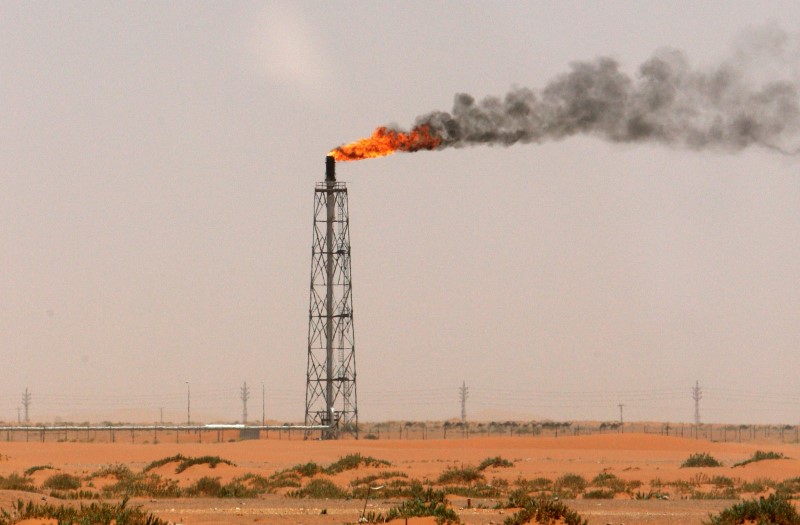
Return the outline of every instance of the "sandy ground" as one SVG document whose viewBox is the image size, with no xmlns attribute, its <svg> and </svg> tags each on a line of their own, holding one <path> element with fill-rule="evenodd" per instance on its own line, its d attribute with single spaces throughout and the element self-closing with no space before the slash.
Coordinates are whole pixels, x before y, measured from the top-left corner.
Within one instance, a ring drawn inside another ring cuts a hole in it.
<svg viewBox="0 0 800 525">
<path fill-rule="evenodd" d="M 800 475 L 800 459 L 768 460 L 732 469 L 733 463 L 749 458 L 758 449 L 781 452 L 790 458 L 800 458 L 800 444 L 717 443 L 701 440 L 645 434 L 608 434 L 574 437 L 499 437 L 450 440 L 400 440 L 396 439 L 329 441 L 271 440 L 210 443 L 58 443 L 20 442 L 0 443 L 0 475 L 18 474 L 35 465 L 51 465 L 54 469 L 41 470 L 32 475 L 37 485 L 57 471 L 84 476 L 105 466 L 122 463 L 137 471 L 152 461 L 180 453 L 186 456 L 219 456 L 233 462 L 236 466 L 221 465 L 212 470 L 206 465 L 196 465 L 177 475 L 169 464 L 154 471 L 185 486 L 204 476 L 218 477 L 223 483 L 249 472 L 267 476 L 279 470 L 310 461 L 326 465 L 347 454 L 356 452 L 392 462 L 390 469 L 405 472 L 411 478 L 434 479 L 449 466 L 477 465 L 487 457 L 500 456 L 515 463 L 512 468 L 492 468 L 485 472 L 487 479 L 500 478 L 512 481 L 520 477 L 553 479 L 570 472 L 590 479 L 605 470 L 623 479 L 641 481 L 645 488 L 654 481 L 690 480 L 699 475 L 720 475 L 750 481 L 764 478 L 779 481 Z M 364 501 L 313 500 L 291 499 L 277 494 L 255 499 L 205 499 L 193 498 L 135 501 L 148 510 L 177 524 L 339 524 L 356 522 L 364 506 Z M 732 501 L 708 500 L 684 500 L 674 496 L 670 501 L 625 499 L 605 500 L 572 500 L 564 502 L 593 524 L 699 524 L 711 514 L 731 505 Z M 470 509 L 464 497 L 449 498 L 465 524 L 500 524 L 512 511 L 493 510 L 496 500 L 472 500 Z M 709 452 L 726 466 L 713 469 L 680 469 L 680 464 L 692 453 Z M 18 498 L 41 500 L 42 495 L 0 490 L 0 507 L 6 508 Z M 388 468 L 364 468 L 342 473 L 332 479 L 342 487 L 354 478 Z M 367 510 L 384 513 L 398 501 L 378 498 L 368 503 Z M 424 520 L 409 523 L 431 523 Z"/>
</svg>

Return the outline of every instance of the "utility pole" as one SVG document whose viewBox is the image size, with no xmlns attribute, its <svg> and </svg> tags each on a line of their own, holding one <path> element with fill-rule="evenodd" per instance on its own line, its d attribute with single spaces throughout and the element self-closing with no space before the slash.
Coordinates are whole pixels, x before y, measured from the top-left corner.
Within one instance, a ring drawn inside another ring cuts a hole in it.
<svg viewBox="0 0 800 525">
<path fill-rule="evenodd" d="M 620 412 L 620 416 L 619 420 L 620 424 L 620 431 L 623 432 L 624 424 L 623 414 L 623 410 L 624 404 L 620 403 L 618 405 Z"/>
<path fill-rule="evenodd" d="M 163 425 L 163 411 L 164 407 L 159 407 L 160 413 L 160 424 Z"/>
<path fill-rule="evenodd" d="M 265 385 L 263 381 L 262 382 L 262 426 L 266 425 L 265 424 Z"/>
<path fill-rule="evenodd" d="M 29 409 L 31 402 L 31 394 L 26 386 L 22 399 L 22 403 L 24 408 L 24 419 L 25 423 L 30 423 L 29 413 Z"/>
<path fill-rule="evenodd" d="M 243 385 L 240 390 L 240 398 L 243 403 L 243 407 L 242 424 L 246 425 L 248 416 L 247 411 L 247 402 L 250 397 L 250 391 L 245 381 Z"/>
<path fill-rule="evenodd" d="M 21 408 L 19 407 L 17 407 L 17 421 L 19 425 L 21 422 Z"/>
<path fill-rule="evenodd" d="M 702 391 L 699 385 L 699 381 L 696 381 L 696 384 L 692 390 L 692 397 L 695 403 L 695 411 L 694 416 L 696 425 L 700 425 L 700 401 L 702 398 Z"/>
<path fill-rule="evenodd" d="M 467 388 L 464 380 L 462 385 L 459 389 L 459 395 L 461 403 L 461 419 L 464 424 L 466 421 L 466 401 L 468 397 L 469 391 L 468 386 Z"/>
</svg>

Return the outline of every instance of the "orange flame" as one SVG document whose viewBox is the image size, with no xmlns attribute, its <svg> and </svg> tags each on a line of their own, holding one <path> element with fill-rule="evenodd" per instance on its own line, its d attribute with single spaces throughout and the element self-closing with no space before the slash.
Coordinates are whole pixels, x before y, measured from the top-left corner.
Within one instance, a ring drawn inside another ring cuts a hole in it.
<svg viewBox="0 0 800 525">
<path fill-rule="evenodd" d="M 338 161 L 350 161 L 387 156 L 399 151 L 412 152 L 424 149 L 429 150 L 434 149 L 442 143 L 441 138 L 432 133 L 429 125 L 425 124 L 416 127 L 407 133 L 392 130 L 385 127 L 378 127 L 370 137 L 361 139 L 351 143 L 337 147 L 328 153 Z"/>
</svg>

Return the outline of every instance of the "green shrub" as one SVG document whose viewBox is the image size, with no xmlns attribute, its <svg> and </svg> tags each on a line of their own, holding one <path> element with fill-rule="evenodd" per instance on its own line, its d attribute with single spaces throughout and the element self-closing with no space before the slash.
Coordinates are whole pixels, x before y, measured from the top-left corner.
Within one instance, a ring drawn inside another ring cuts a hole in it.
<svg viewBox="0 0 800 525">
<path fill-rule="evenodd" d="M 789 478 L 781 482 L 776 485 L 776 493 L 785 497 L 790 497 L 793 495 L 800 493 L 800 477 L 793 478 Z"/>
<path fill-rule="evenodd" d="M 106 524 L 115 522 L 121 525 L 168 525 L 167 522 L 157 517 L 146 513 L 138 507 L 128 508 L 127 499 L 116 505 L 94 502 L 87 506 L 74 507 L 70 506 L 56 506 L 49 504 L 37 504 L 31 501 L 26 503 L 19 499 L 13 506 L 13 515 L 4 510 L 0 516 L 0 525 L 11 525 L 22 520 L 56 519 L 59 524 Z"/>
<path fill-rule="evenodd" d="M 541 477 L 532 480 L 528 480 L 524 478 L 519 478 L 514 481 L 514 485 L 527 492 L 542 491 L 550 491 L 553 487 L 553 481 L 547 478 Z"/>
<path fill-rule="evenodd" d="M 772 480 L 763 478 L 759 478 L 752 481 L 743 482 L 740 488 L 741 491 L 747 493 L 762 493 L 772 488 L 775 488 L 777 484 Z"/>
<path fill-rule="evenodd" d="M 180 454 L 163 458 L 152 462 L 143 469 L 144 473 L 170 463 L 178 463 L 175 473 L 180 473 L 192 466 L 199 464 L 208 464 L 210 468 L 215 468 L 218 464 L 223 463 L 229 465 L 235 465 L 230 461 L 217 456 L 187 457 Z"/>
<path fill-rule="evenodd" d="M 148 474 L 143 472 L 138 474 L 132 474 L 119 480 L 115 483 L 107 486 L 102 489 L 103 497 L 137 497 L 160 498 L 176 498 L 182 496 L 182 491 L 175 480 L 165 479 L 154 473 Z"/>
<path fill-rule="evenodd" d="M 616 493 L 614 490 L 601 488 L 587 491 L 583 494 L 583 499 L 613 499 Z"/>
<path fill-rule="evenodd" d="M 514 463 L 499 456 L 487 458 L 481 462 L 477 468 L 479 471 L 483 471 L 488 468 L 504 468 L 513 467 Z"/>
<path fill-rule="evenodd" d="M 223 459 L 218 456 L 204 456 L 200 457 L 189 457 L 180 462 L 175 471 L 176 474 L 184 471 L 192 466 L 202 464 L 207 464 L 211 469 L 215 468 L 220 464 L 226 464 L 231 466 L 235 466 L 230 460 Z"/>
<path fill-rule="evenodd" d="M 269 491 L 272 487 L 271 480 L 258 474 L 251 473 L 247 473 L 244 475 L 234 479 L 234 481 L 248 487 L 257 492 L 262 493 Z"/>
<path fill-rule="evenodd" d="M 236 479 L 227 484 L 223 485 L 217 497 L 226 498 L 253 498 L 258 497 L 259 494 L 264 492 L 247 486 Z"/>
<path fill-rule="evenodd" d="M 612 493 L 625 492 L 627 489 L 627 483 L 613 474 L 606 472 L 601 472 L 592 480 L 591 485 L 608 489 L 612 491 Z"/>
<path fill-rule="evenodd" d="M 300 477 L 311 477 L 315 475 L 323 470 L 320 466 L 313 462 L 308 462 L 308 463 L 296 465 L 289 470 L 297 473 Z"/>
<path fill-rule="evenodd" d="M 681 464 L 680 468 L 689 468 L 712 467 L 721 467 L 723 464 L 708 453 L 697 453 L 689 456 L 690 457 Z"/>
<path fill-rule="evenodd" d="M 782 453 L 772 452 L 773 451 L 766 452 L 758 450 L 748 459 L 737 463 L 732 466 L 737 467 L 746 465 L 750 463 L 755 462 L 766 460 L 777 459 L 787 459 Z"/>
<path fill-rule="evenodd" d="M 484 475 L 476 468 L 472 466 L 463 466 L 461 467 L 448 467 L 437 479 L 437 484 L 460 484 L 458 483 L 468 484 L 485 480 Z"/>
<path fill-rule="evenodd" d="M 554 483 L 554 491 L 558 496 L 569 499 L 573 499 L 577 497 L 578 494 L 584 491 L 588 484 L 584 477 L 579 475 L 569 473 L 558 478 Z"/>
<path fill-rule="evenodd" d="M 104 467 L 90 474 L 89 478 L 92 479 L 99 477 L 111 477 L 120 480 L 126 479 L 132 477 L 133 473 L 128 466 L 120 464 L 115 464 Z"/>
<path fill-rule="evenodd" d="M 714 476 L 708 480 L 708 483 L 712 484 L 716 487 L 719 488 L 731 487 L 735 486 L 734 480 L 728 477 L 722 476 Z"/>
<path fill-rule="evenodd" d="M 24 471 L 24 476 L 29 476 L 38 471 L 51 469 L 55 468 L 49 465 L 38 465 L 29 468 Z"/>
<path fill-rule="evenodd" d="M 59 473 L 51 476 L 43 482 L 42 487 L 44 488 L 63 491 L 76 490 L 81 487 L 81 481 L 79 477 L 64 473 Z"/>
<path fill-rule="evenodd" d="M 298 491 L 291 492 L 286 495 L 290 497 L 324 499 L 343 499 L 351 496 L 348 492 L 340 488 L 331 481 L 323 478 L 319 478 L 310 481 L 309 483 Z"/>
<path fill-rule="evenodd" d="M 391 466 L 390 462 L 368 456 L 362 456 L 359 452 L 342 457 L 338 460 L 327 467 L 324 471 L 326 474 L 334 475 L 347 470 L 353 470 L 358 468 L 362 465 L 368 467 Z"/>
<path fill-rule="evenodd" d="M 476 483 L 478 484 L 468 486 L 458 485 L 446 485 L 440 488 L 447 494 L 458 495 L 458 496 L 482 498 L 495 498 L 501 496 L 503 492 L 497 487 L 484 483 Z"/>
<path fill-rule="evenodd" d="M 350 482 L 351 486 L 366 485 L 370 485 L 377 481 L 390 479 L 393 478 L 406 478 L 409 476 L 405 473 L 400 471 L 383 471 L 377 474 L 366 476 L 362 478 L 356 478 Z"/>
<path fill-rule="evenodd" d="M 405 501 L 399 505 L 391 508 L 387 511 L 386 521 L 403 518 L 432 516 L 438 525 L 452 525 L 461 523 L 460 519 L 452 509 L 448 508 L 444 491 L 436 490 L 429 488 L 428 489 L 414 494 L 410 500 Z"/>
<path fill-rule="evenodd" d="M 724 500 L 739 499 L 739 494 L 735 488 L 731 487 L 725 487 L 721 489 L 713 489 L 709 491 L 693 490 L 688 495 L 689 499 L 706 500 Z"/>
<path fill-rule="evenodd" d="M 178 454 L 173 456 L 163 458 L 152 462 L 146 466 L 143 470 L 143 472 L 147 472 L 154 469 L 165 465 L 169 463 L 178 462 L 178 463 L 183 461 L 187 458 L 181 454 Z"/>
<path fill-rule="evenodd" d="M 542 524 L 561 523 L 565 525 L 587 525 L 587 521 L 581 518 L 579 514 L 569 508 L 561 502 L 546 498 L 530 498 L 522 503 L 522 509 L 518 512 L 504 520 L 503 525 L 521 525 L 529 523 L 538 523 Z"/>
<path fill-rule="evenodd" d="M 792 504 L 786 499 L 773 494 L 766 498 L 741 502 L 724 510 L 716 516 L 711 516 L 709 521 L 703 523 L 707 525 L 736 525 L 744 523 L 786 525 L 800 525 L 800 517 Z"/>
<path fill-rule="evenodd" d="M 13 472 L 7 477 L 0 476 L 0 490 L 15 490 L 31 492 L 36 490 L 31 479 Z"/>
<path fill-rule="evenodd" d="M 196 495 L 210 497 L 219 497 L 222 489 L 222 485 L 219 478 L 205 476 L 200 478 L 193 484 L 187 488 L 188 495 Z"/>
</svg>

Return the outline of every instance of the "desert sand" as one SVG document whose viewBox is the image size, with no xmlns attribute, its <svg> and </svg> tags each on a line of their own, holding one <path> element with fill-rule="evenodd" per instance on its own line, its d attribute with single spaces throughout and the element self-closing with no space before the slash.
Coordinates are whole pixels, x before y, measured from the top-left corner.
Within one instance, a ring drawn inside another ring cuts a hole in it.
<svg viewBox="0 0 800 525">
<path fill-rule="evenodd" d="M 729 443 L 647 434 L 607 434 L 586 436 L 550 437 L 480 437 L 467 439 L 409 440 L 401 439 L 317 441 L 264 439 L 247 441 L 195 443 L 0 442 L 0 475 L 20 474 L 33 466 L 44 465 L 54 467 L 31 474 L 37 486 L 56 472 L 85 476 L 108 465 L 123 464 L 137 471 L 156 460 L 177 454 L 188 456 L 217 456 L 231 461 L 234 465 L 221 464 L 212 469 L 206 464 L 192 466 L 178 475 L 170 463 L 152 471 L 186 486 L 205 476 L 217 477 L 224 483 L 251 472 L 265 476 L 310 460 L 325 466 L 348 454 L 357 453 L 391 462 L 392 467 L 363 467 L 329 477 L 338 485 L 346 487 L 352 479 L 389 468 L 406 473 L 410 479 L 435 480 L 447 467 L 474 466 L 489 457 L 500 456 L 514 463 L 512 467 L 486 469 L 486 480 L 503 479 L 512 483 L 519 478 L 557 478 L 570 472 L 590 480 L 604 471 L 624 480 L 642 482 L 641 491 L 646 492 L 653 486 L 681 480 L 690 483 L 717 475 L 745 481 L 765 479 L 780 481 L 800 475 L 800 444 Z M 175 523 L 196 524 L 333 524 L 356 523 L 364 506 L 364 500 L 316 500 L 288 498 L 281 494 L 272 494 L 253 499 L 211 499 L 207 498 L 141 499 L 133 501 L 154 514 Z M 654 499 L 643 500 L 620 494 L 613 500 L 576 499 L 563 501 L 593 524 L 619 523 L 678 524 L 699 524 L 710 514 L 732 505 L 733 501 L 686 499 L 676 490 L 664 489 L 670 500 Z M 448 500 L 465 524 L 500 523 L 514 511 L 493 509 L 502 498 L 482 500 L 451 495 Z M 708 452 L 725 465 L 717 468 L 679 468 L 690 454 Z M 54 501 L 52 497 L 18 491 L 0 491 L 0 506 L 5 508 L 18 498 Z M 734 468 L 732 464 L 747 459 L 758 449 L 783 453 L 788 459 L 761 461 Z M 367 503 L 367 511 L 384 513 L 399 501 L 377 497 Z M 429 518 L 408 523 L 433 523 Z M 756 492 L 742 497 L 759 497 Z"/>
</svg>

